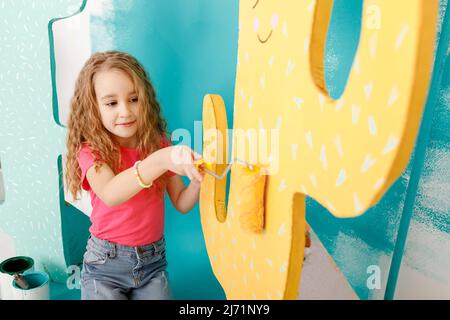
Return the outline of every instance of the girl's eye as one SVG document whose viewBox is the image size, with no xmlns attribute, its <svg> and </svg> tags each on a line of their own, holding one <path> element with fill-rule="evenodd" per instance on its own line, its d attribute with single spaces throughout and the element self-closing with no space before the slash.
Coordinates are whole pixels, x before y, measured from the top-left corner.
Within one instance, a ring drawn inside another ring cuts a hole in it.
<svg viewBox="0 0 450 320">
<path fill-rule="evenodd" d="M 138 100 L 137 96 L 136 98 L 132 98 L 131 101 L 133 102 L 137 102 Z"/>
<path fill-rule="evenodd" d="M 108 103 L 104 104 L 107 106 L 113 106 L 117 104 L 117 102 L 110 102 Z"/>
</svg>

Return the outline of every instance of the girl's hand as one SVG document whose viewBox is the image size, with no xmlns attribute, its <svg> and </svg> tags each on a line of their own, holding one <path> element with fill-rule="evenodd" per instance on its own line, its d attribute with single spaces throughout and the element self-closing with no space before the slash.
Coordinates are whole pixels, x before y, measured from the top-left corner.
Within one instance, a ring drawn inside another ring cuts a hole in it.
<svg viewBox="0 0 450 320">
<path fill-rule="evenodd" d="M 195 161 L 199 160 L 203 157 L 186 146 L 173 146 L 167 147 L 169 154 L 169 158 L 168 169 L 180 175 L 187 176 L 191 181 L 195 180 L 201 182 L 203 178 L 194 165 Z"/>
<path fill-rule="evenodd" d="M 204 178 L 205 172 L 200 168 L 196 170 L 200 173 L 200 174 L 202 178 L 202 180 L 195 179 L 191 180 L 190 184 L 191 184 L 199 189 L 200 189 L 203 178 Z"/>
</svg>

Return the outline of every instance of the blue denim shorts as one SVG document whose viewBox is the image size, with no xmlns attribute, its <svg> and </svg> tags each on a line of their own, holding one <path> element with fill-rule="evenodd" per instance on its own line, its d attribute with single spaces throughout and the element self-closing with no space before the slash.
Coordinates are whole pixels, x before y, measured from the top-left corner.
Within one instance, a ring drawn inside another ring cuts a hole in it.
<svg viewBox="0 0 450 320">
<path fill-rule="evenodd" d="M 99 239 L 92 235 L 89 238 L 83 260 L 83 266 L 81 274 L 81 300 L 163 300 L 172 299 L 168 281 L 166 254 L 165 256 L 165 242 L 164 238 L 156 242 L 143 246 L 133 247 L 115 244 L 108 241 Z"/>
</svg>

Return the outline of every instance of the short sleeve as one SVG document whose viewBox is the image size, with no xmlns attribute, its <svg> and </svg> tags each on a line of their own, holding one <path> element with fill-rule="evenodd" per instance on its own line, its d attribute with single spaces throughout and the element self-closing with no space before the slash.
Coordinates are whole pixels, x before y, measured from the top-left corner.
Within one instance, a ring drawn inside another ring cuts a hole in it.
<svg viewBox="0 0 450 320">
<path fill-rule="evenodd" d="M 163 135 L 161 141 L 161 148 L 163 148 L 168 147 L 172 145 L 170 141 Z M 166 172 L 166 176 L 169 178 L 172 177 L 176 175 L 177 174 L 169 170 Z"/>
<path fill-rule="evenodd" d="M 87 191 L 90 190 L 90 186 L 88 181 L 86 178 L 86 174 L 89 168 L 94 165 L 95 160 L 91 150 L 88 146 L 84 145 L 80 150 L 77 157 L 78 163 L 81 170 L 81 174 L 82 188 Z"/>
</svg>

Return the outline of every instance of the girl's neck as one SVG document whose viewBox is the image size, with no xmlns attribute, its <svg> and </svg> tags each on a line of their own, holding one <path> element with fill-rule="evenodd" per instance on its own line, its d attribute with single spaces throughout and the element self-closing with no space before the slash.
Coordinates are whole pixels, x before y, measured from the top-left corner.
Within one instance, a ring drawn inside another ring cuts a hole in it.
<svg viewBox="0 0 450 320">
<path fill-rule="evenodd" d="M 134 138 L 133 140 L 124 141 L 120 141 L 120 139 L 118 142 L 121 147 L 129 149 L 136 149 L 137 147 L 137 140 L 136 142 Z"/>
<path fill-rule="evenodd" d="M 120 147 L 128 149 L 136 149 L 137 147 L 137 145 L 135 144 L 120 144 L 119 143 Z"/>
<path fill-rule="evenodd" d="M 120 145 L 121 148 L 128 149 L 133 149 L 133 150 L 137 148 L 137 147 L 132 146 Z"/>
</svg>

